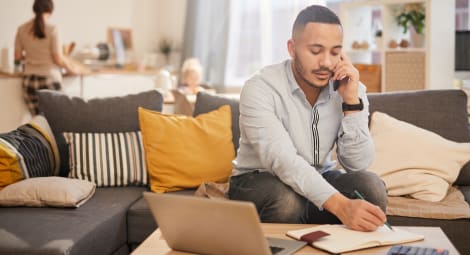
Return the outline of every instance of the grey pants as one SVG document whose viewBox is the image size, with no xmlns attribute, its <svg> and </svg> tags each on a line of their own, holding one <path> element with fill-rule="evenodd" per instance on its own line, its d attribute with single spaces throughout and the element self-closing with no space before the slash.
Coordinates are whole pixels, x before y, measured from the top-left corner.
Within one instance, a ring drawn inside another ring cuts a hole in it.
<svg viewBox="0 0 470 255">
<path fill-rule="evenodd" d="M 277 177 L 269 173 L 265 172 L 254 171 L 243 175 L 231 177 L 230 182 L 229 195 L 230 199 L 235 200 L 250 201 L 254 203 L 260 216 L 261 222 L 282 223 L 323 224 L 336 224 L 341 223 L 337 217 L 325 210 L 321 210 L 311 202 L 294 191 Z M 339 171 L 335 170 L 324 173 L 323 177 L 342 194 L 349 198 L 355 199 L 354 190 L 356 190 L 362 194 L 366 200 L 378 206 L 385 212 L 387 201 L 387 195 L 386 188 L 383 182 L 376 174 L 366 171 L 342 173 Z"/>
</svg>

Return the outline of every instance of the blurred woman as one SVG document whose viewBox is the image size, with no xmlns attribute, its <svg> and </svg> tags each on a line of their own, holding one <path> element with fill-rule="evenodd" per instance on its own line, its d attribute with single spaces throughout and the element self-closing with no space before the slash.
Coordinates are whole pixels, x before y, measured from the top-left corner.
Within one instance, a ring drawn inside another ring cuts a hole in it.
<svg viewBox="0 0 470 255">
<path fill-rule="evenodd" d="M 35 17 L 20 26 L 17 31 L 15 41 L 15 65 L 23 61 L 24 65 L 23 78 L 22 82 L 24 99 L 27 105 L 29 110 L 33 116 L 38 114 L 38 100 L 37 91 L 41 89 L 47 89 L 60 90 L 62 79 L 61 68 L 65 68 L 67 72 L 72 74 L 77 73 L 62 54 L 62 47 L 57 28 L 48 22 L 54 8 L 53 0 L 35 0 L 33 6 Z"/>
</svg>

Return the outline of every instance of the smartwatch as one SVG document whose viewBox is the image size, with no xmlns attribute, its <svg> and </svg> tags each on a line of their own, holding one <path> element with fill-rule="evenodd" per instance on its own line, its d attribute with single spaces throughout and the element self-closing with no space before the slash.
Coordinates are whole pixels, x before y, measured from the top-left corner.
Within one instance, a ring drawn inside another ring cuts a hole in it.
<svg viewBox="0 0 470 255">
<path fill-rule="evenodd" d="M 363 102 L 361 98 L 359 98 L 359 104 L 347 104 L 343 102 L 342 104 L 342 108 L 343 112 L 346 111 L 362 111 L 364 108 Z"/>
</svg>

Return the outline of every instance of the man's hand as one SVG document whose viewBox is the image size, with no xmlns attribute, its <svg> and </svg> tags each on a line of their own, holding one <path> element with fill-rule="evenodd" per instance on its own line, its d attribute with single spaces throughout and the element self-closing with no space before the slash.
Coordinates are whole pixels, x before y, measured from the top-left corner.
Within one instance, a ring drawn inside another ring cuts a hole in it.
<svg viewBox="0 0 470 255">
<path fill-rule="evenodd" d="M 341 53 L 340 60 L 333 69 L 334 73 L 333 80 L 340 80 L 340 85 L 338 89 L 338 93 L 342 96 L 344 102 L 348 104 L 358 104 L 359 102 L 358 94 L 359 72 L 352 64 L 348 57 L 342 52 Z"/>
<path fill-rule="evenodd" d="M 349 199 L 344 196 L 340 193 L 334 193 L 322 206 L 339 218 L 341 222 L 351 229 L 361 231 L 375 231 L 378 227 L 383 226 L 386 221 L 386 217 L 383 211 L 379 207 L 368 202 L 363 200 L 355 199 Z"/>
</svg>

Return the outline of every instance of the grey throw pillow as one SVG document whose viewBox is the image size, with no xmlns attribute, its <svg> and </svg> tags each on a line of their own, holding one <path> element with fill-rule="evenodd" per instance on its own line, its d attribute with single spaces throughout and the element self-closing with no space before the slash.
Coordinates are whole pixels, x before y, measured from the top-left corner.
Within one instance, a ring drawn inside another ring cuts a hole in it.
<svg viewBox="0 0 470 255">
<path fill-rule="evenodd" d="M 157 90 L 148 91 L 122 97 L 97 98 L 86 101 L 81 98 L 69 96 L 57 91 L 47 90 L 38 90 L 39 102 L 39 111 L 44 114 L 55 136 L 59 149 L 61 164 L 59 174 L 61 176 L 67 177 L 70 169 L 68 147 L 62 133 L 65 132 L 130 132 L 140 130 L 137 111 L 138 107 L 142 107 L 156 111 L 161 111 L 163 104 L 163 97 Z"/>
<path fill-rule="evenodd" d="M 141 107 L 161 112 L 163 103 L 163 97 L 158 91 L 148 91 L 136 94 L 121 97 L 99 98 L 86 101 L 81 98 L 75 97 L 70 97 L 60 92 L 48 90 L 39 90 L 39 110 L 44 114 L 50 125 L 54 133 L 71 132 L 127 132 L 140 130 L 139 127 L 137 108 Z"/>
<path fill-rule="evenodd" d="M 215 110 L 224 105 L 230 105 L 231 109 L 232 119 L 232 141 L 234 145 L 235 152 L 237 152 L 239 145 L 240 134 L 239 121 L 239 101 L 234 99 L 227 98 L 222 96 L 213 95 L 203 92 L 199 92 L 197 95 L 196 101 L 193 113 L 194 118 L 200 114 L 207 113 L 211 111 Z"/>
<path fill-rule="evenodd" d="M 375 111 L 383 112 L 393 117 L 433 132 L 447 139 L 457 142 L 470 142 L 470 130 L 468 126 L 467 99 L 467 95 L 462 90 L 422 90 L 418 91 L 395 92 L 368 94 L 368 98 L 370 103 L 369 109 L 371 113 Z"/>
</svg>

